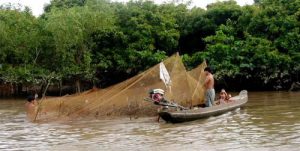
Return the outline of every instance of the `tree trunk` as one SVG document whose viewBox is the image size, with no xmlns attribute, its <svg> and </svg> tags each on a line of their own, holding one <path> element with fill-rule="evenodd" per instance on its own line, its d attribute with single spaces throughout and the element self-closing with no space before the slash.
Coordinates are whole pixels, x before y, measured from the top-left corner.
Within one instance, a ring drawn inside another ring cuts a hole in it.
<svg viewBox="0 0 300 151">
<path fill-rule="evenodd" d="M 39 93 L 40 94 L 42 95 L 44 91 L 45 85 L 46 84 L 42 83 Z"/>
<path fill-rule="evenodd" d="M 10 96 L 13 96 L 14 94 L 15 89 L 14 91 L 14 85 L 10 82 L 9 86 L 10 84 Z"/>
<path fill-rule="evenodd" d="M 19 96 L 20 96 L 20 91 L 22 91 L 22 84 L 16 84 L 15 94 Z"/>
<path fill-rule="evenodd" d="M 63 95 L 62 94 L 62 80 L 59 80 L 59 96 Z"/>
<path fill-rule="evenodd" d="M 44 98 L 46 94 L 48 88 L 50 84 L 50 79 L 47 83 L 47 84 L 42 95 L 42 98 Z"/>
<path fill-rule="evenodd" d="M 76 93 L 80 93 L 81 88 L 80 87 L 80 80 L 78 78 L 75 83 L 76 85 Z"/>
</svg>

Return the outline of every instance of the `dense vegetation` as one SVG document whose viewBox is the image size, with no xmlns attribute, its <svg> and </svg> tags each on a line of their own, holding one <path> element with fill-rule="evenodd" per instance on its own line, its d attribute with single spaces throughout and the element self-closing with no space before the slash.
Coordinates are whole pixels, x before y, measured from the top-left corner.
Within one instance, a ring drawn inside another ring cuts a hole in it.
<svg viewBox="0 0 300 151">
<path fill-rule="evenodd" d="M 93 86 L 104 87 L 123 80 L 140 72 L 159 62 L 166 57 L 178 52 L 182 55 L 187 68 L 193 68 L 204 60 L 214 69 L 218 86 L 238 90 L 242 88 L 256 90 L 268 90 L 280 88 L 287 89 L 293 81 L 299 81 L 300 66 L 299 62 L 300 58 L 300 0 L 285 1 L 281 0 L 256 0 L 252 6 L 238 6 L 235 1 L 218 2 L 211 4 L 205 9 L 195 7 L 190 10 L 186 4 L 177 5 L 170 3 L 159 5 L 149 1 L 132 1 L 125 4 L 103 0 L 52 0 L 50 4 L 45 7 L 45 13 L 36 18 L 27 7 L 24 11 L 10 6 L 0 6 L 0 84 L 5 85 L 11 85 L 18 89 L 13 93 L 20 93 L 20 88 L 38 86 L 41 92 L 50 85 L 58 85 L 60 89 L 65 85 L 73 85 L 79 91 Z"/>
</svg>

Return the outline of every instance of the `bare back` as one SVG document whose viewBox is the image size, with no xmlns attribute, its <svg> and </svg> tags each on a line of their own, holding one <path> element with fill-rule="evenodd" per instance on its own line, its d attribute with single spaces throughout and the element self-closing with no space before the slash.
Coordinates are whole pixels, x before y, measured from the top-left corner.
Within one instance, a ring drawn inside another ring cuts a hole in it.
<svg viewBox="0 0 300 151">
<path fill-rule="evenodd" d="M 28 116 L 29 120 L 33 120 L 33 119 L 35 115 L 36 108 L 34 104 L 35 103 L 29 102 L 28 101 L 25 105 L 26 113 L 27 111 L 27 118 Z"/>
</svg>

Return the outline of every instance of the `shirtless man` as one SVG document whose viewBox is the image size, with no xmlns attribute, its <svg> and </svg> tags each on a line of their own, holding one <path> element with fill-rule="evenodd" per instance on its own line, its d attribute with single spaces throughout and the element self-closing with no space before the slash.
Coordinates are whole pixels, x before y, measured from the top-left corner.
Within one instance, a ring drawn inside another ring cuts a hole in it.
<svg viewBox="0 0 300 151">
<path fill-rule="evenodd" d="M 204 70 L 206 77 L 205 83 L 204 83 L 206 90 L 206 99 L 205 103 L 206 107 L 210 107 L 213 106 L 215 98 L 214 82 L 214 78 L 212 74 L 212 72 L 210 68 L 211 67 L 206 67 Z"/>
<path fill-rule="evenodd" d="M 34 118 L 36 111 L 36 100 L 34 96 L 29 96 L 27 99 L 27 101 L 25 105 L 26 113 L 27 111 L 27 116 L 29 119 L 30 120 L 35 120 L 32 118 Z"/>
</svg>

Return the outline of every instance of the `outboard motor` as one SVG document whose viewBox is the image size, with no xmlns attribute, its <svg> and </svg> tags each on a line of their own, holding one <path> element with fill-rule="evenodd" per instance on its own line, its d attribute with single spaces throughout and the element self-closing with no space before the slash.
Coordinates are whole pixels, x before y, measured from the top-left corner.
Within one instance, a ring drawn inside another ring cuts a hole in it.
<svg viewBox="0 0 300 151">
<path fill-rule="evenodd" d="M 170 107 L 177 108 L 181 110 L 185 110 L 186 108 L 175 103 L 171 101 L 166 100 L 164 97 L 165 91 L 161 89 L 151 89 L 149 92 L 149 98 L 145 98 L 146 101 L 152 102 L 156 105 L 162 106 L 164 110 L 165 109 L 168 109 Z"/>
<path fill-rule="evenodd" d="M 164 98 L 164 90 L 160 89 L 152 89 L 151 91 L 150 89 L 149 95 L 151 96 L 149 96 L 154 103 L 155 104 L 157 105 L 161 103 L 159 102 L 163 102 L 165 101 Z"/>
</svg>

